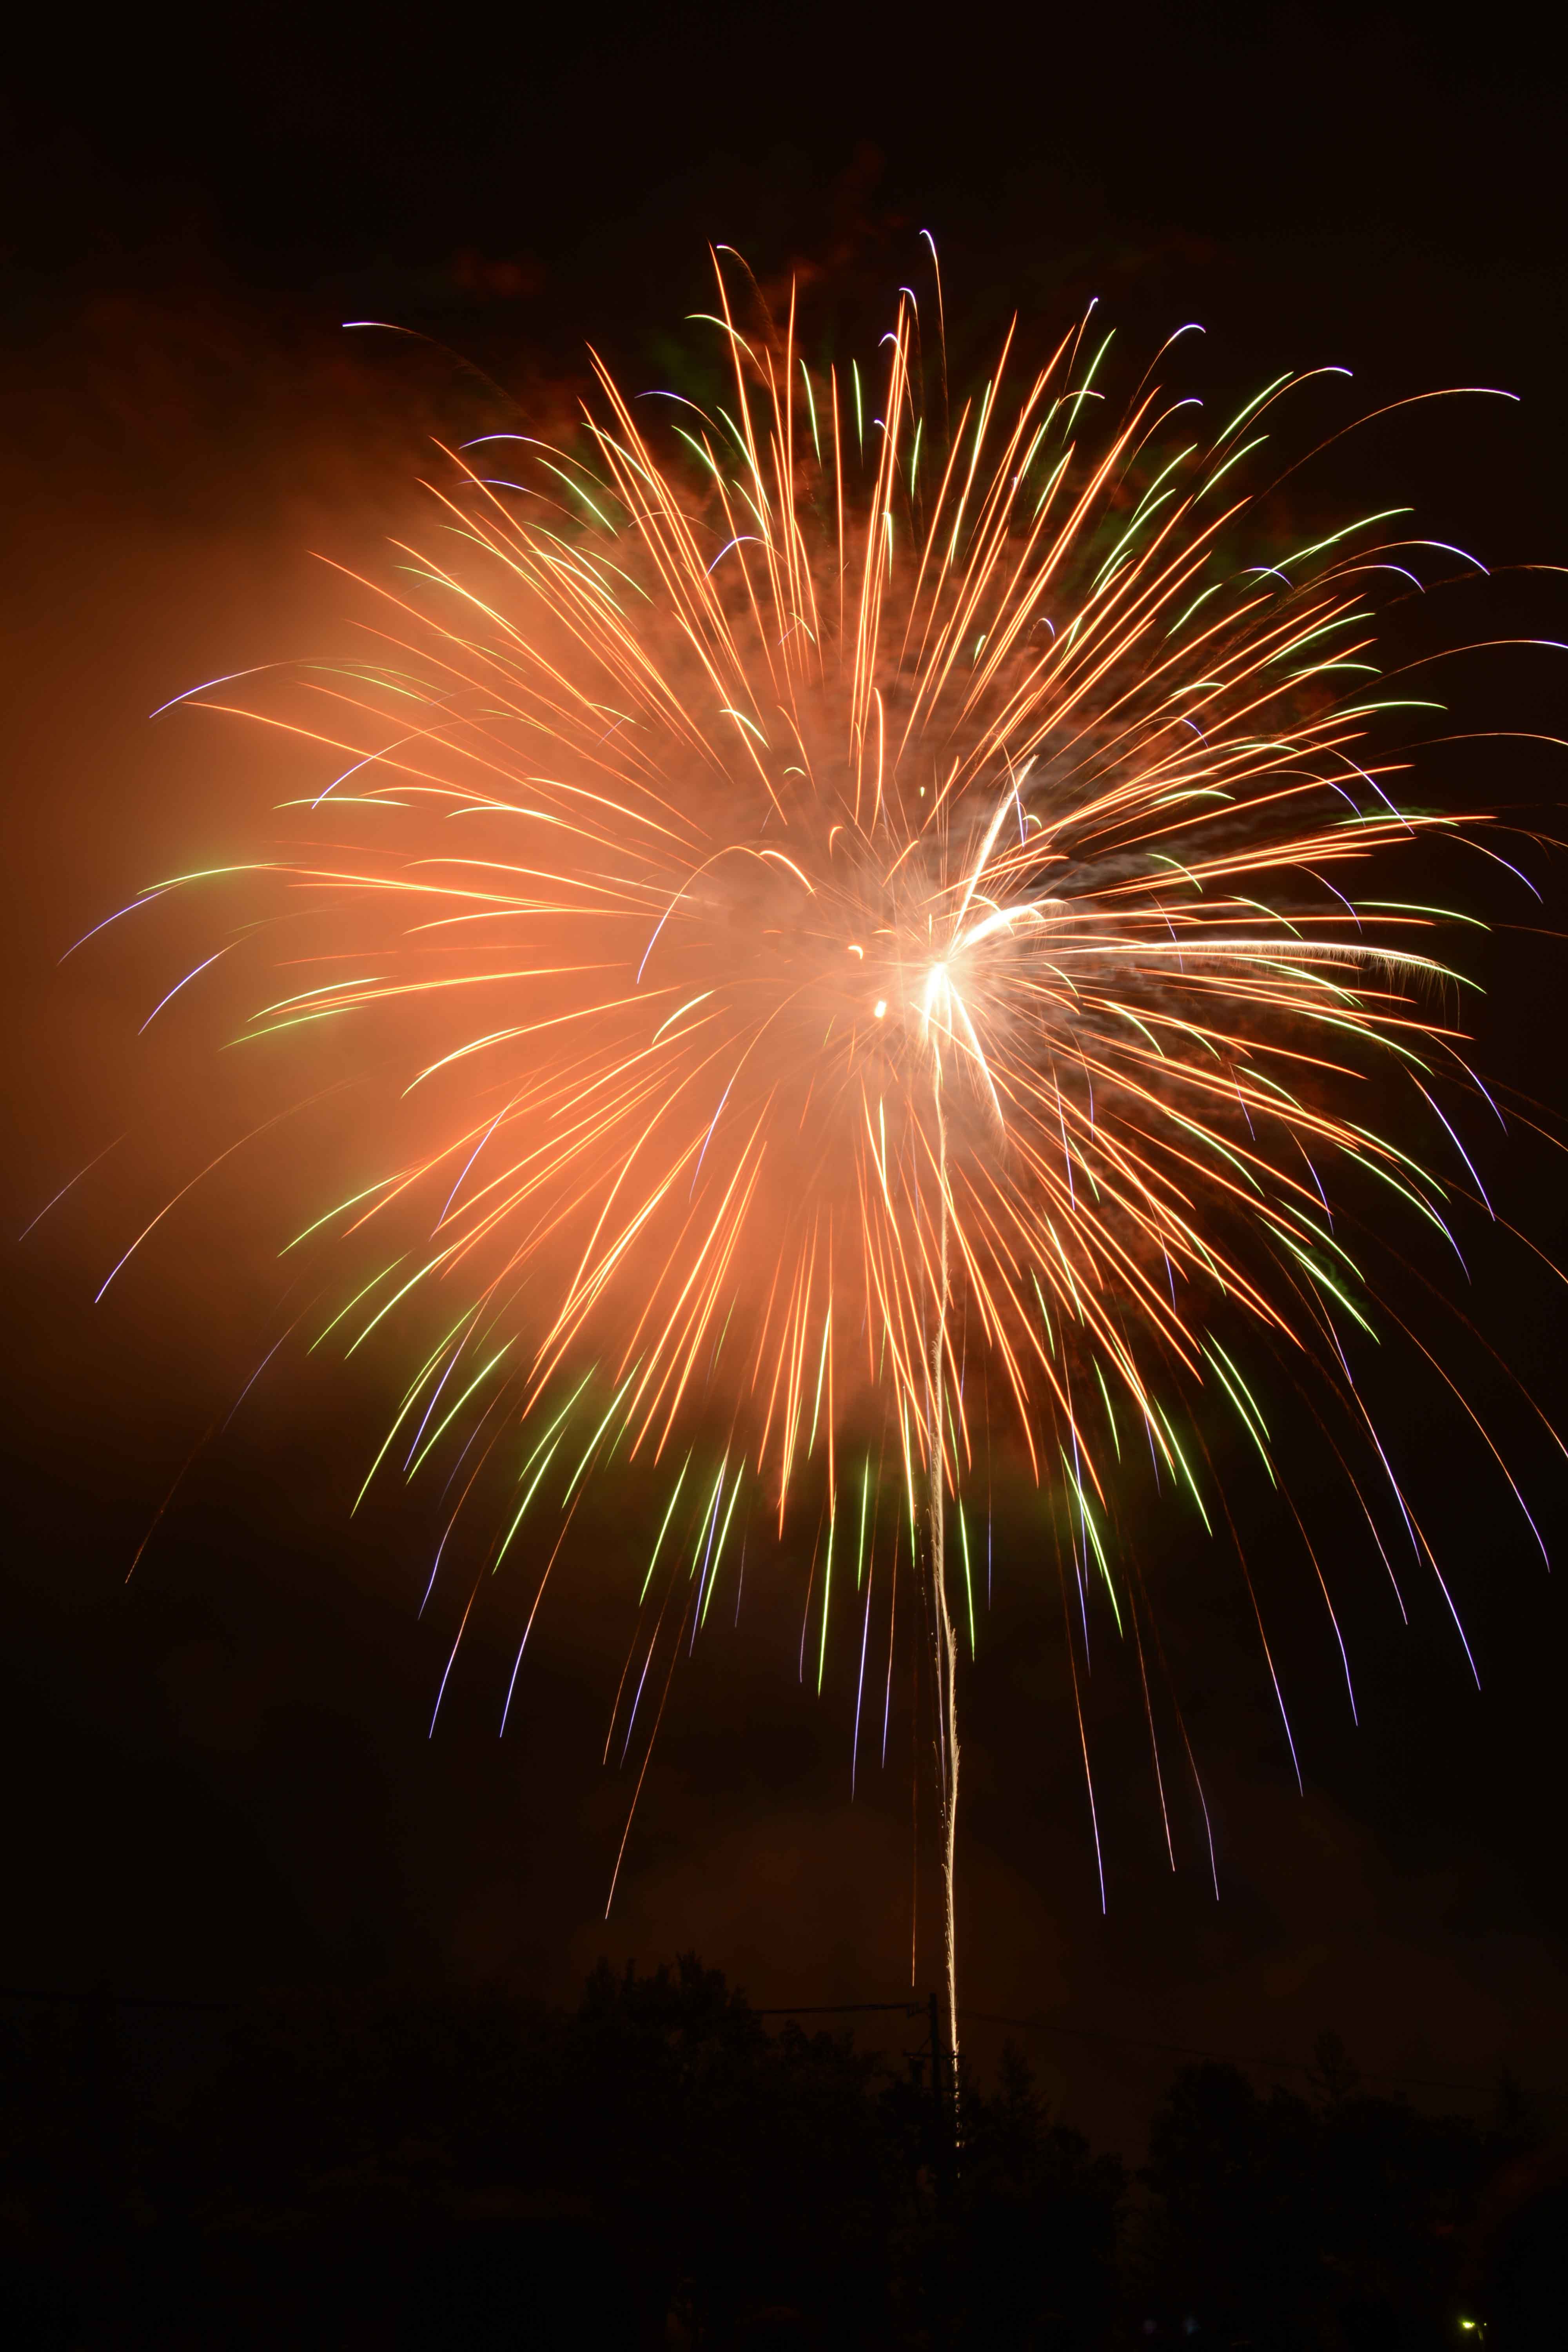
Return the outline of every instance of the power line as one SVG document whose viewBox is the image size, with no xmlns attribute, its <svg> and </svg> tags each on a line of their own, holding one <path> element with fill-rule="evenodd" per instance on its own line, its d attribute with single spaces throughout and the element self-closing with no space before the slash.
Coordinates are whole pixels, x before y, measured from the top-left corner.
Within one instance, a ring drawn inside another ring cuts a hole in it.
<svg viewBox="0 0 1568 2352">
<path fill-rule="evenodd" d="M 1100 2041 L 1194 2059 L 1268 2072 L 1286 2071 L 1310 2075 L 1320 2071 L 1314 2063 L 1273 2056 L 1250 2056 L 1078 2025 L 1042 2017 L 1015 2017 L 964 2010 L 960 2013 L 974 2021 L 1062 2034 L 1087 2040 Z M 1358 2078 L 1462 2094 L 1472 2097 L 1495 2096 L 1496 2083 L 1485 2084 L 1417 2076 L 1373 2067 L 1355 2068 Z"/>
<path fill-rule="evenodd" d="M 795 2017 L 811 2015 L 837 2015 L 878 2012 L 912 2017 L 925 2014 L 926 2001 L 921 2000 L 885 2002 L 870 2001 L 823 2004 L 792 2004 L 754 2008 L 752 2014 L 761 2017 Z"/>
<path fill-rule="evenodd" d="M 1018 2016 L 960 2008 L 959 2016 L 968 2021 L 1055 2034 L 1264 2072 L 1289 2072 L 1310 2076 L 1319 2070 L 1312 2062 L 1273 2056 L 1247 2055 L 1072 2023 L 1039 2015 Z M 1421 2076 L 1374 2067 L 1356 2068 L 1357 2078 L 1462 2095 L 1473 2098 L 1495 2097 L 1497 2085 Z M 757 2010 L 758 2016 L 805 2016 L 880 2012 L 911 2017 L 921 2014 L 923 2005 L 905 2002 L 861 2002 L 854 2003 L 797 2005 Z M 1566 2095 L 1550 2090 L 1531 2095 L 1556 2098 Z"/>
<path fill-rule="evenodd" d="M 1318 2069 L 1312 2062 L 1279 2056 L 1250 2055 L 1078 2024 L 1041 2015 L 1014 2015 L 962 2008 L 958 2014 L 967 2021 L 1068 2037 L 1266 2073 L 1288 2072 L 1310 2077 Z M 923 2000 L 765 2005 L 751 2011 L 760 2019 L 884 2014 L 910 2020 L 925 2016 Z M 118 2009 L 231 2014 L 247 2005 L 241 1998 L 205 1998 L 150 1994 L 121 1994 L 109 1990 L 108 2001 Z M 1419 2076 L 1386 2069 L 1357 2066 L 1357 2079 L 1464 2095 L 1474 2100 L 1496 2096 L 1497 2084 Z M 103 1990 L 0 1986 L 0 2000 L 76 2005 L 105 1997 Z M 1556 2100 L 1568 2097 L 1562 2090 L 1531 2086 L 1529 2096 Z"/>
<path fill-rule="evenodd" d="M 195 1998 L 177 1996 L 122 1994 L 105 1987 L 71 1990 L 0 1986 L 0 2002 L 12 2001 L 79 2005 L 97 2000 L 116 2008 L 216 2012 L 232 2012 L 246 2005 L 239 1998 Z"/>
</svg>

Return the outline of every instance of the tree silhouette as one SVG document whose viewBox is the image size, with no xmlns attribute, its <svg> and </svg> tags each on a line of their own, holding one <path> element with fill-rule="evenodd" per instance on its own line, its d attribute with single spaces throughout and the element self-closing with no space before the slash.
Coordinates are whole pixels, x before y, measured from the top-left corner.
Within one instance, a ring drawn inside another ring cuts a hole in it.
<svg viewBox="0 0 1568 2352">
<path fill-rule="evenodd" d="M 853 2347 L 866 2352 L 1098 2352 L 1157 2343 L 1341 2352 L 1486 2341 L 1490 2352 L 1563 2342 L 1557 2284 L 1568 2204 L 1568 2163 L 1509 2093 L 1490 2129 L 1367 2094 L 1340 2043 L 1320 2041 L 1310 2096 L 1257 2089 L 1235 2066 L 1205 2063 L 1180 2073 L 1156 2115 L 1140 2182 L 1048 2110 L 1020 2053 L 1009 2048 L 993 2084 L 964 2077 L 957 2111 L 923 2049 L 900 2071 L 838 2034 L 770 2026 L 722 1977 L 687 1955 L 674 1968 L 595 1971 L 574 2011 L 551 2010 L 494 1991 L 393 1989 L 289 1995 L 251 2004 L 179 2067 L 137 2064 L 110 1995 L 47 2006 L 0 2041 L 0 2301 L 8 2348 L 375 2347 Z"/>
</svg>

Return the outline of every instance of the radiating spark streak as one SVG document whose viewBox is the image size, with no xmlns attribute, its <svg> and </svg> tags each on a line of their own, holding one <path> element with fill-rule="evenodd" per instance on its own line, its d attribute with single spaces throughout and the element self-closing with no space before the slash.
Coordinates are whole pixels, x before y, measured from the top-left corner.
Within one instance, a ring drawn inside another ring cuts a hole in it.
<svg viewBox="0 0 1568 2352">
<path fill-rule="evenodd" d="M 483 1133 L 456 1181 L 444 1204 L 432 1230 L 437 1233 L 445 1223 L 453 1202 L 475 1163 L 489 1140 L 507 1115 L 509 1106 L 504 1106 Z"/>
<path fill-rule="evenodd" d="M 509 1340 L 492 1356 L 474 1377 L 450 1408 L 416 1456 L 413 1455 L 405 1467 L 410 1480 L 416 1475 L 424 1460 L 479 1386 L 510 1350 L 513 1342 Z"/>
<path fill-rule="evenodd" d="M 128 1569 L 123 1582 L 129 1585 L 157 1528 L 166 1515 L 186 1476 L 211 1440 L 226 1423 L 214 1423 L 187 1455 L 152 1517 Z"/>
<path fill-rule="evenodd" d="M 1217 1490 L 1234 1552 L 1239 1565 L 1252 1609 L 1266 1664 L 1274 1694 L 1300 1793 L 1304 1794 L 1304 1785 L 1296 1744 L 1250 1569 L 1247 1564 L 1222 1487 Z M 1349 1672 L 1347 1661 L 1345 1669 L 1348 1686 Z"/>
<path fill-rule="evenodd" d="M 610 1749 L 613 1743 L 614 1732 L 619 1717 L 620 1704 L 635 1657 L 641 1619 L 630 1643 L 613 1704 L 601 1761 L 602 1768 L 608 1766 Z M 641 1684 L 639 1679 L 638 1691 L 640 1696 Z"/>
<path fill-rule="evenodd" d="M 874 1580 L 874 1562 L 867 1580 L 866 1596 L 857 1682 L 857 1695 L 852 1735 L 850 1791 L 853 1801 L 857 1777 L 858 1741 Z"/>
<path fill-rule="evenodd" d="M 676 1481 L 649 1561 L 638 1599 L 639 1608 L 646 1598 L 669 1525 L 679 1498 L 691 1458 L 689 1450 Z"/>
<path fill-rule="evenodd" d="M 399 1180 L 384 1177 L 333 1207 L 316 1219 L 279 1250 L 279 1256 L 283 1256 L 310 1238 L 332 1218 L 374 1193 L 384 1192 Z"/>
<path fill-rule="evenodd" d="M 723 1520 L 719 1531 L 717 1549 L 713 1556 L 711 1572 L 707 1580 L 707 1596 L 702 1604 L 701 1622 L 705 1623 L 708 1610 L 710 1606 L 728 1537 L 730 1528 L 740 1496 L 743 1474 L 743 1465 L 737 1471 Z"/>
<path fill-rule="evenodd" d="M 830 1507 L 827 1528 L 827 1537 L 825 1560 L 817 1682 L 817 1694 L 821 1694 L 825 1671 L 837 1514 Z"/>
<path fill-rule="evenodd" d="M 234 682 L 245 677 L 260 675 L 268 665 L 261 665 L 231 673 L 222 674 L 182 691 L 149 713 L 149 719 L 154 719 L 170 709 L 215 686 Z"/>
<path fill-rule="evenodd" d="M 1458 1633 L 1478 1691 L 1481 1688 L 1479 1674 L 1469 1643 L 1447 1583 L 1423 1533 L 1420 1537 L 1421 1550 L 1433 1571 Z"/>
<path fill-rule="evenodd" d="M 308 1108 L 329 1093 L 340 1091 L 336 1086 L 309 1098 L 305 1103 L 291 1105 L 265 1120 L 216 1155 L 199 1172 L 178 1190 L 141 1232 L 109 1273 L 94 1296 L 94 1304 L 100 1302 L 110 1284 L 155 1228 L 206 1176 L 250 1142 L 299 1110 Z"/>
<path fill-rule="evenodd" d="M 663 1608 L 650 1641 L 627 1720 L 627 1724 L 620 1757 L 620 1765 L 624 1767 L 630 1743 L 642 1693 L 657 1644 L 658 1633 L 662 1622 Z"/>
<path fill-rule="evenodd" d="M 1551 1562 L 1546 1544 L 1501 1452 L 1476 1410 L 1426 1344 L 1406 1326 L 1405 1336 L 1429 1363 L 1477 1431 L 1500 1468 L 1550 1573 Z M 1537 1416 L 1562 1452 L 1568 1453 L 1555 1429 L 1537 1407 Z"/>
<path fill-rule="evenodd" d="M 440 1499 L 444 1502 L 470 1452 L 479 1440 L 496 1408 L 505 1398 L 507 1391 L 503 1384 L 480 1414 L 444 1482 Z M 500 1432 L 496 1432 L 480 1456 L 481 1463 L 489 1457 L 499 1439 Z"/>
<path fill-rule="evenodd" d="M 588 1465 L 604 1433 L 636 1375 L 636 1365 L 615 1396 L 589 1443 L 563 1496 L 563 1505 L 572 1496 Z"/>
<path fill-rule="evenodd" d="M 104 1147 L 71 1176 L 40 1209 L 16 1236 L 17 1242 L 24 1240 L 64 1196 L 126 1138 L 127 1129 Z"/>
<path fill-rule="evenodd" d="M 1160 1762 L 1152 1701 L 1135 1601 L 1130 1596 L 1130 1608 L 1151 1745 L 1151 1750 L 1163 1826 L 1171 1868 L 1173 1874 L 1176 1867 L 1163 1774 Z"/>
<path fill-rule="evenodd" d="M 1352 1723 L 1359 1727 L 1359 1719 L 1348 1657 L 1343 1637 L 1322 1570 L 1300 1514 L 1288 1496 L 1287 1501 L 1313 1569 L 1324 1602 L 1341 1657 Z"/>
<path fill-rule="evenodd" d="M 976 1654 L 976 1644 L 973 1580 L 971 1568 L 966 1518 L 961 1502 L 956 1506 L 963 1561 L 965 1589 L 972 1663 Z"/>
<path fill-rule="evenodd" d="M 129 913 L 153 903 L 175 885 L 171 883 L 145 889 L 125 906 L 95 925 L 68 946 L 56 961 L 62 964 L 84 944 Z"/>
<path fill-rule="evenodd" d="M 580 1495 L 570 1505 L 542 1577 L 521 1641 L 509 1683 L 497 1738 L 503 1738 L 519 1673 L 529 1637 L 552 1570 L 559 1555 L 576 1508 Z"/>
<path fill-rule="evenodd" d="M 524 1517 L 561 1444 L 563 1439 L 558 1435 L 547 1447 L 509 1528 L 497 1560 L 497 1567 L 508 1552 Z"/>
<path fill-rule="evenodd" d="M 473 1589 L 460 1622 L 440 1683 L 427 1733 L 427 1739 L 433 1738 L 436 1723 L 447 1683 L 473 1604 L 483 1580 L 482 1573 Z"/>
<path fill-rule="evenodd" d="M 1062 1595 L 1065 1630 L 1076 1717 L 1084 1768 L 1102 1916 L 1108 1912 L 1102 1847 L 1100 1843 L 1091 1768 L 1072 1638 L 1070 1617 L 1068 1613 L 1065 1589 Z"/>
<path fill-rule="evenodd" d="M 428 1580 L 420 1601 L 418 1615 L 422 1617 L 433 1590 L 446 1546 L 455 1527 L 464 1503 L 476 1482 L 489 1450 L 488 1447 L 472 1473 L 447 1523 L 437 1549 Z M 484 1424 L 482 1420 L 476 1427 L 475 1438 Z"/>
<path fill-rule="evenodd" d="M 442 1344 L 444 1349 L 449 1349 L 447 1361 L 412 1439 L 403 1465 L 406 1475 L 431 1416 L 444 1392 L 446 1384 L 461 1356 L 468 1331 L 465 1326 L 471 1328 L 472 1318 L 465 1315 L 453 1333 L 448 1333 Z M 456 1346 L 450 1344 L 456 1335 Z"/>
<path fill-rule="evenodd" d="M 703 1594 L 706 1587 L 708 1567 L 719 1522 L 719 1510 L 728 1465 L 727 1461 L 721 1465 L 708 1511 L 704 1514 L 696 1553 L 700 1556 L 700 1571 L 697 1574 L 696 1602 L 692 1613 L 692 1648 L 700 1626 Z M 691 1570 L 698 1570 L 698 1557 L 694 1555 Z"/>
<path fill-rule="evenodd" d="M 423 1387 L 455 1336 L 458 1326 L 445 1334 L 420 1369 L 405 1393 L 396 1415 L 374 1460 L 352 1507 L 351 1517 L 355 1515 L 398 1433 L 416 1405 Z"/>
<path fill-rule="evenodd" d="M 899 1529 L 896 1517 L 890 1571 L 889 1629 L 889 1654 L 884 1701 L 884 1715 L 879 1764 L 886 1769 L 888 1735 L 890 1717 L 890 1696 L 896 1629 L 897 1574 Z"/>
<path fill-rule="evenodd" d="M 412 1290 L 452 1254 L 447 1250 L 420 1267 L 376 1313 L 345 1351 L 346 1356 L 353 1356 L 385 1318 Z"/>
<path fill-rule="evenodd" d="M 608 1917 L 637 1805 L 661 1725 L 680 1650 L 680 1633 L 684 1629 L 684 1614 L 672 1646 L 670 1661 L 653 1731 L 649 1738 L 611 1877 L 604 1916 Z M 692 1603 L 689 1598 L 687 1605 L 689 1611 Z"/>
<path fill-rule="evenodd" d="M 314 1353 L 347 1317 L 354 1307 L 404 1263 L 407 1254 L 404 1253 L 375 1273 L 345 1304 L 311 1342 L 308 1353 Z"/>
<path fill-rule="evenodd" d="M 310 1309 L 308 1305 L 274 1343 L 250 1375 L 218 1427 L 217 1434 L 226 1431 L 248 1395 L 285 1343 L 293 1334 Z"/>
<path fill-rule="evenodd" d="M 1426 1101 L 1448 1134 L 1471 1177 L 1489 1215 L 1496 1222 L 1495 1213 L 1477 1171 L 1457 1132 L 1432 1096 L 1411 1073 L 1412 1082 Z"/>
</svg>

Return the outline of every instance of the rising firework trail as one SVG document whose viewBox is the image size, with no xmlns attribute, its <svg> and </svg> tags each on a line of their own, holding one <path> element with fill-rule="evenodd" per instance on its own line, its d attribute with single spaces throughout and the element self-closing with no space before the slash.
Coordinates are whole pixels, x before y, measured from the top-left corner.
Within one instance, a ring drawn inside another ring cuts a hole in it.
<svg viewBox="0 0 1568 2352">
<path fill-rule="evenodd" d="M 448 1499 L 430 1585 L 468 1559 L 437 1703 L 499 1570 L 529 1567 L 503 1726 L 536 1613 L 586 1486 L 640 1461 L 663 1481 L 607 1746 L 641 1784 L 678 1664 L 767 1530 L 816 1529 L 799 1664 L 820 1685 L 834 1624 L 858 1654 L 854 1757 L 885 1745 L 900 1574 L 914 1597 L 939 1807 L 949 2040 L 958 2043 L 954 1906 L 960 1649 L 972 1648 L 993 1448 L 1009 1448 L 1049 1499 L 1077 1717 L 1097 1587 L 1137 1658 L 1163 1817 L 1169 1819 L 1149 1669 L 1163 1657 L 1148 1592 L 1114 1546 L 1115 1493 L 1132 1447 L 1209 1523 L 1226 1512 L 1194 1412 L 1218 1407 L 1277 1478 L 1258 1360 L 1318 1398 L 1376 1549 L 1442 1573 L 1363 1402 L 1350 1355 L 1379 1318 L 1353 1240 L 1394 1213 L 1451 1240 L 1452 1201 L 1477 1192 L 1458 1106 L 1478 1099 L 1433 908 L 1388 893 L 1388 867 L 1436 832 L 1483 844 L 1487 815 L 1405 806 L 1409 754 L 1384 739 L 1426 701 L 1376 681 L 1374 605 L 1466 561 L 1415 535 L 1398 507 L 1266 541 L 1253 520 L 1279 472 L 1270 436 L 1300 377 L 1277 379 L 1213 430 L 1150 373 L 1107 426 L 1108 345 L 1085 320 L 1028 366 L 1011 331 L 982 387 L 927 404 L 915 297 L 902 294 L 875 374 L 813 364 L 795 320 L 738 313 L 721 268 L 712 335 L 727 378 L 711 398 L 626 394 L 603 364 L 573 435 L 499 432 L 440 457 L 429 533 L 384 577 L 355 580 L 359 634 L 345 656 L 214 682 L 180 699 L 270 729 L 296 780 L 275 847 L 150 889 L 239 893 L 235 931 L 188 979 L 253 989 L 235 1052 L 311 1054 L 312 1102 L 351 1107 L 359 1176 L 284 1246 L 284 1265 L 325 1264 L 308 1342 L 355 1350 L 395 1332 L 411 1370 L 366 1481 L 436 1476 Z M 1405 1074 L 1444 1171 L 1367 1124 L 1376 1071 Z M 874 1593 L 887 1615 L 887 1696 L 869 1641 Z"/>
</svg>

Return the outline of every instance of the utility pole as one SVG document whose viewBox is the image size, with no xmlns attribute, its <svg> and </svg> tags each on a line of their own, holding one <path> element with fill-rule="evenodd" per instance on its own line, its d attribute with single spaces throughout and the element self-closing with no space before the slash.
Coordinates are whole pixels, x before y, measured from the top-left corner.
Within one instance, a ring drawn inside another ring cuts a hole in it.
<svg viewBox="0 0 1568 2352">
<path fill-rule="evenodd" d="M 929 1995 L 934 2171 L 939 2197 L 945 2200 L 951 2188 L 954 2163 L 954 2118 L 951 2058 L 943 2028 L 943 1998 L 935 1989 Z"/>
<path fill-rule="evenodd" d="M 955 2293 L 957 2285 L 954 2237 L 957 2161 L 953 2060 L 944 2026 L 947 2003 L 942 1993 L 933 1989 L 929 1995 L 932 2147 L 931 2173 L 932 2193 L 929 2221 L 927 2289 L 931 2341 L 935 2347 L 952 2346 L 956 2336 Z"/>
</svg>

